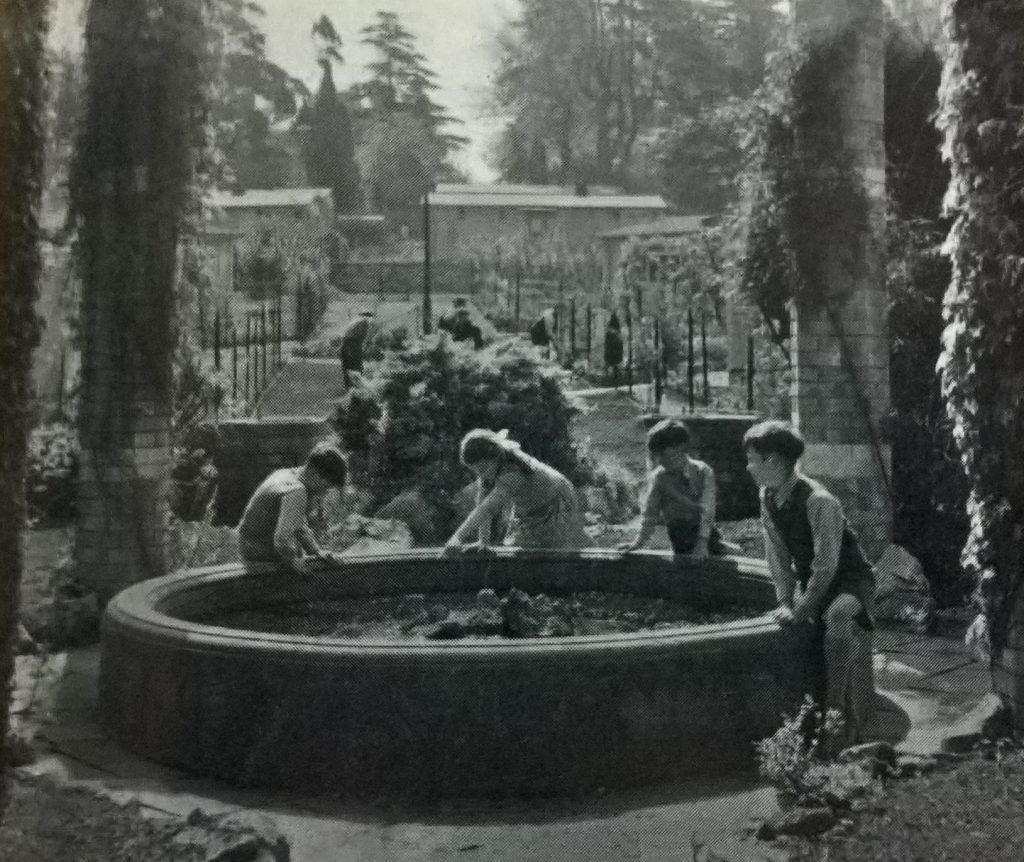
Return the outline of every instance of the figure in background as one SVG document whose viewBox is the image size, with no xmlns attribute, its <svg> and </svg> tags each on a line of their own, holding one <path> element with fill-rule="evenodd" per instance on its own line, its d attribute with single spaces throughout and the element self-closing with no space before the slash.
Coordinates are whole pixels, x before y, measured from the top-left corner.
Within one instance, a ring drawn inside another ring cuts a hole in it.
<svg viewBox="0 0 1024 862">
<path fill-rule="evenodd" d="M 375 328 L 375 320 L 373 312 L 366 310 L 347 324 L 342 334 L 341 340 L 340 357 L 342 365 L 342 373 L 346 389 L 352 385 L 351 373 L 355 372 L 361 375 L 363 370 L 363 361 L 365 349 L 368 341 Z"/>
<path fill-rule="evenodd" d="M 614 386 L 618 388 L 619 380 L 620 366 L 623 360 L 623 341 L 620 322 L 616 313 L 612 312 L 606 327 L 604 339 L 604 360 L 606 368 L 610 369 Z"/>
<path fill-rule="evenodd" d="M 344 488 L 348 472 L 346 459 L 338 447 L 320 442 L 311 452 L 303 467 L 277 469 L 261 483 L 248 502 L 238 527 L 240 552 L 244 561 L 256 563 L 277 562 L 292 572 L 300 573 L 308 569 L 310 559 L 330 560 L 334 557 L 319 548 L 308 522 L 310 503 L 318 501 L 330 488 Z"/>
<path fill-rule="evenodd" d="M 467 304 L 466 299 L 462 297 L 456 297 L 452 303 L 452 309 L 447 313 L 441 316 L 438 321 L 438 329 L 444 331 L 451 333 L 453 330 L 460 312 L 466 308 Z"/>
<path fill-rule="evenodd" d="M 546 309 L 530 327 L 529 332 L 530 340 L 533 345 L 541 348 L 546 358 L 552 358 L 556 352 L 555 338 L 557 331 L 554 309 Z"/>
<path fill-rule="evenodd" d="M 792 628 L 806 640 L 804 675 L 806 690 L 816 700 L 819 710 L 838 709 L 844 714 L 847 743 L 857 742 L 866 717 L 856 713 L 857 705 L 865 702 L 864 693 L 852 690 L 856 681 L 855 660 L 865 638 L 870 639 L 875 582 L 873 567 L 865 559 L 855 534 L 847 522 L 841 503 L 821 484 L 803 474 L 797 466 L 806 445 L 797 430 L 785 422 L 770 420 L 749 428 L 743 439 L 748 471 L 760 489 L 761 515 L 768 567 L 775 584 L 778 606 L 774 614 L 780 625 Z"/>
<path fill-rule="evenodd" d="M 576 491 L 571 482 L 557 470 L 522 451 L 518 443 L 508 438 L 507 433 L 475 428 L 466 434 L 460 445 L 460 460 L 476 474 L 478 482 L 478 503 L 446 544 L 446 552 L 456 551 L 477 538 L 482 547 L 491 542 L 490 527 L 495 517 L 511 504 L 513 521 L 506 544 L 525 548 L 572 549 L 590 545 Z"/>
<path fill-rule="evenodd" d="M 716 483 L 711 466 L 690 456 L 691 436 L 688 428 L 680 420 L 666 419 L 656 424 L 648 433 L 648 450 L 654 467 L 649 476 L 649 489 L 643 508 L 640 532 L 634 541 L 620 546 L 620 550 L 628 552 L 642 547 L 660 522 L 665 523 L 674 553 L 703 557 L 710 553 L 721 554 L 726 552 L 715 525 L 716 503 Z"/>
</svg>

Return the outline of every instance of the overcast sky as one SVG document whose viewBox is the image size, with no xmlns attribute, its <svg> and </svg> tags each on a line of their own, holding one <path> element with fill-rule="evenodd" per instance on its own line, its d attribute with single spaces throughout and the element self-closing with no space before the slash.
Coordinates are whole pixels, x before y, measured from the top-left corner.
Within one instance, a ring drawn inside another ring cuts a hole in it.
<svg viewBox="0 0 1024 862">
<path fill-rule="evenodd" d="M 373 22 L 377 9 L 394 12 L 413 35 L 429 66 L 438 73 L 441 89 L 435 99 L 466 124 L 458 131 L 472 140 L 457 160 L 472 179 L 485 180 L 494 176 L 484 160 L 502 121 L 491 115 L 487 102 L 496 61 L 495 37 L 503 22 L 515 16 L 519 0 L 260 0 L 267 14 L 259 24 L 267 37 L 267 53 L 272 60 L 315 90 L 319 78 L 310 31 L 315 20 L 327 13 L 342 37 L 344 64 L 335 69 L 336 84 L 343 87 L 365 75 L 364 64 L 371 59 L 373 51 L 359 43 L 359 29 Z M 82 0 L 52 0 L 52 31 L 57 44 L 74 47 L 80 37 Z"/>
</svg>

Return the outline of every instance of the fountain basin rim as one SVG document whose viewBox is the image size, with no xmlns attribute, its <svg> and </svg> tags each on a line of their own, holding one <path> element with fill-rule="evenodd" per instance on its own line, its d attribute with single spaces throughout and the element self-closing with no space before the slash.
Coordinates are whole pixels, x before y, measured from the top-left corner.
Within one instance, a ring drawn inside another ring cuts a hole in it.
<svg viewBox="0 0 1024 862">
<path fill-rule="evenodd" d="M 603 661 L 672 652 L 685 644 L 690 651 L 715 651 L 727 642 L 767 639 L 766 644 L 779 636 L 780 626 L 770 614 L 718 624 L 683 625 L 637 632 L 536 638 L 439 641 L 342 638 L 271 633 L 190 622 L 159 610 L 169 599 L 192 588 L 276 572 L 274 565 L 249 566 L 229 564 L 188 570 L 135 584 L 115 596 L 108 605 L 103 618 L 104 630 L 131 629 L 133 638 L 150 643 L 175 643 L 179 648 L 234 654 L 262 653 L 275 660 L 306 661 L 310 658 L 361 661 L 373 659 L 395 664 L 450 662 L 493 663 L 554 660 L 565 661 L 568 656 Z M 496 555 L 527 559 L 621 559 L 621 553 L 594 550 L 579 552 L 498 550 Z M 345 564 L 380 565 L 403 560 L 421 563 L 440 560 L 437 550 L 416 549 L 395 554 L 345 557 Z M 767 577 L 765 563 L 748 558 L 720 558 L 730 569 L 750 576 Z M 337 569 L 301 575 L 283 575 L 313 581 L 336 575 Z M 669 552 L 649 551 L 634 554 L 670 558 Z"/>
</svg>

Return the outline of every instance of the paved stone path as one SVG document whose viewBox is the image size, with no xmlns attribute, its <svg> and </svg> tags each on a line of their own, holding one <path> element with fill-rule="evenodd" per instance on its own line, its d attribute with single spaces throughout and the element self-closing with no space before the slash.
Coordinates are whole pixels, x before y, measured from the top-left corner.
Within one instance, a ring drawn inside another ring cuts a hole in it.
<svg viewBox="0 0 1024 862">
<path fill-rule="evenodd" d="M 747 828 L 753 818 L 769 816 L 775 809 L 774 793 L 751 778 L 707 780 L 641 792 L 610 794 L 587 799 L 508 804 L 449 804 L 428 808 L 357 805 L 330 798 L 240 790 L 162 767 L 135 757 L 104 737 L 97 724 L 94 705 L 98 664 L 98 648 L 87 648 L 47 657 L 23 656 L 18 661 L 13 705 L 15 729 L 34 737 L 41 759 L 29 769 L 84 783 L 117 799 L 135 798 L 154 811 L 185 815 L 197 807 L 211 813 L 235 812 L 244 818 L 270 818 L 291 842 L 294 862 L 412 862 L 416 860 L 488 860 L 520 862 L 578 859 L 674 862 L 692 859 L 691 841 L 718 845 Z M 987 666 L 972 659 L 958 639 L 884 630 L 878 633 L 874 658 L 878 696 L 874 732 L 906 751 L 923 754 L 940 750 L 944 737 L 964 731 L 984 706 L 990 687 Z"/>
</svg>

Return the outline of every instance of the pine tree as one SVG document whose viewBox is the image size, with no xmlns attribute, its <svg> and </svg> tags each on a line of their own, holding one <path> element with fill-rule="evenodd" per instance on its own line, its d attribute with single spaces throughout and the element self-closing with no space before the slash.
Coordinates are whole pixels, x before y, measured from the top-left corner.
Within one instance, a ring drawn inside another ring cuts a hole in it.
<svg viewBox="0 0 1024 862">
<path fill-rule="evenodd" d="M 499 160 L 499 169 L 502 177 L 506 182 L 516 183 L 531 182 L 531 163 L 523 142 L 522 134 L 514 124 L 510 124 L 506 129 L 503 136 L 501 156 Z"/>
<path fill-rule="evenodd" d="M 337 92 L 334 84 L 330 60 L 325 57 L 319 61 L 322 71 L 321 83 L 308 116 L 309 125 L 304 153 L 307 175 L 311 185 L 331 187 L 336 210 L 340 212 L 349 212 L 358 209 L 360 202 L 359 171 L 355 161 L 355 151 L 351 120 L 347 108 Z"/>
<path fill-rule="evenodd" d="M 432 98 L 439 87 L 436 73 L 426 65 L 426 57 L 416 48 L 415 38 L 400 22 L 394 12 L 378 11 L 376 23 L 362 29 L 363 43 L 377 50 L 378 59 L 366 65 L 371 74 L 370 80 L 360 85 L 358 89 L 370 102 L 369 113 L 372 119 L 377 120 L 399 113 L 409 115 L 422 123 L 436 141 L 441 144 L 445 155 L 465 143 L 466 139 L 445 130 L 445 126 L 459 122 Z"/>
</svg>

